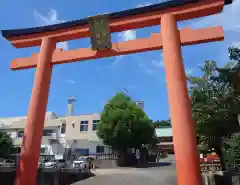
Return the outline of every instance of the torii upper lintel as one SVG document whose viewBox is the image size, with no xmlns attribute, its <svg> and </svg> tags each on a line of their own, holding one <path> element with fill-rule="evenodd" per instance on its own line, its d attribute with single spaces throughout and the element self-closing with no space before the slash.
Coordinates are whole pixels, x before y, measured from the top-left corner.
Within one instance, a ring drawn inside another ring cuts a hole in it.
<svg viewBox="0 0 240 185">
<path fill-rule="evenodd" d="M 170 13 L 176 16 L 177 21 L 181 21 L 196 18 L 210 15 L 220 13 L 223 9 L 224 5 L 232 3 L 232 0 L 170 0 L 163 3 L 156 4 L 144 7 L 137 8 L 114 13 L 109 14 L 110 22 L 110 33 L 119 32 L 127 30 L 141 28 L 150 26 L 159 25 L 161 17 L 166 13 Z M 17 48 L 32 47 L 41 45 L 41 39 L 45 36 L 52 38 L 57 42 L 78 39 L 90 36 L 88 21 L 86 17 L 85 19 L 76 20 L 58 24 L 33 28 L 18 29 L 12 30 L 2 30 L 2 35 L 11 42 L 13 46 Z"/>
</svg>

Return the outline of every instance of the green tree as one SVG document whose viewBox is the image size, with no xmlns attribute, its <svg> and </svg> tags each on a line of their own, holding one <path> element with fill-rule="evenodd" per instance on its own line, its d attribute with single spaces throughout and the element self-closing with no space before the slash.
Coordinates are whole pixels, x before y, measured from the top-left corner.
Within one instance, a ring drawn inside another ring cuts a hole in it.
<svg viewBox="0 0 240 185">
<path fill-rule="evenodd" d="M 228 49 L 229 57 L 231 61 L 223 68 L 218 68 L 219 74 L 219 80 L 221 80 L 223 82 L 228 84 L 233 88 L 235 95 L 240 95 L 240 86 L 239 82 L 240 76 L 240 50 L 239 48 L 231 47 L 229 48 Z"/>
<path fill-rule="evenodd" d="M 0 157 L 5 157 L 9 155 L 10 151 L 10 150 L 12 147 L 12 140 L 9 134 L 4 132 L 0 132 Z"/>
<path fill-rule="evenodd" d="M 228 50 L 230 60 L 236 61 L 238 64 L 240 61 L 240 48 L 234 47 L 229 47 Z"/>
<path fill-rule="evenodd" d="M 240 133 L 236 133 L 238 134 L 234 134 L 230 137 L 225 139 L 227 140 L 224 141 L 224 151 L 225 157 L 228 163 L 229 167 L 233 167 L 239 165 L 240 163 Z"/>
<path fill-rule="evenodd" d="M 158 120 L 156 121 L 151 121 L 155 128 L 159 128 L 169 126 L 170 128 L 171 124 L 171 121 L 169 120 Z"/>
<path fill-rule="evenodd" d="M 222 149 L 224 139 L 229 136 L 233 133 L 239 131 L 238 118 L 240 107 L 240 102 L 238 97 L 234 92 L 234 90 L 230 83 L 225 80 L 223 80 L 224 74 L 220 72 L 215 61 L 206 61 L 203 67 L 201 67 L 202 75 L 197 77 L 192 76 L 188 77 L 190 88 L 190 96 L 192 108 L 193 117 L 196 123 L 197 133 L 199 143 L 207 145 L 209 149 L 214 148 L 216 152 L 220 158 L 222 168 L 225 169 L 224 157 Z"/>
<path fill-rule="evenodd" d="M 156 138 L 155 133 L 154 127 L 150 124 L 150 120 L 143 110 L 132 101 L 130 97 L 125 95 L 122 93 L 117 93 L 104 107 L 104 109 L 101 115 L 100 121 L 97 126 L 97 135 L 102 139 L 105 144 L 112 146 L 113 149 L 119 152 L 125 152 L 129 148 L 134 148 L 139 149 L 146 145 L 152 145 Z"/>
</svg>

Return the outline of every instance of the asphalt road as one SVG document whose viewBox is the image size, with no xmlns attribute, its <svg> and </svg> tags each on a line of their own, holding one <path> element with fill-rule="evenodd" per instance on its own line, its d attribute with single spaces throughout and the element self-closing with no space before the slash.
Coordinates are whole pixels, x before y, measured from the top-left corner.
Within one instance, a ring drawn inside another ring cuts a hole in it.
<svg viewBox="0 0 240 185">
<path fill-rule="evenodd" d="M 148 168 L 127 168 L 105 169 L 98 169 L 94 172 L 96 176 L 90 178 L 73 184 L 74 185 L 128 185 L 177 185 L 176 178 L 176 172 L 174 164 L 169 166 L 154 167 Z"/>
</svg>

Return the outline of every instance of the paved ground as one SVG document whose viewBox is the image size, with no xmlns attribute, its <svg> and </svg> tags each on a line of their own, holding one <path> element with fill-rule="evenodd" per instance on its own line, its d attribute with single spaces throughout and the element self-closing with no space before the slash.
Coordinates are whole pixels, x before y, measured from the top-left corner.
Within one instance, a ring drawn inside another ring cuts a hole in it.
<svg viewBox="0 0 240 185">
<path fill-rule="evenodd" d="M 175 168 L 174 164 L 169 166 L 165 166 L 148 168 L 127 168 L 105 169 L 97 169 L 95 173 L 97 175 L 96 176 L 79 182 L 72 184 L 75 185 L 128 185 L 177 185 L 176 180 L 176 175 Z"/>
</svg>

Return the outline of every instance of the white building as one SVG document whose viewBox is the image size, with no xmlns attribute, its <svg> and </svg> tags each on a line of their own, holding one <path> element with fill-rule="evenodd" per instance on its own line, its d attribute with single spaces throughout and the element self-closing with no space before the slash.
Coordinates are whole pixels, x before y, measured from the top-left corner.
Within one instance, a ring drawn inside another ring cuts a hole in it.
<svg viewBox="0 0 240 185">
<path fill-rule="evenodd" d="M 100 118 L 100 114 L 92 114 L 73 116 L 59 117 L 58 118 L 54 112 L 48 112 L 45 119 L 43 135 L 41 145 L 41 153 L 49 154 L 54 155 L 63 155 L 67 148 L 71 149 L 73 153 L 74 152 L 81 154 L 109 153 L 111 148 L 104 146 L 100 139 L 96 136 L 96 125 Z M 26 125 L 26 117 L 20 117 L 16 118 L 0 118 L 0 130 L 10 133 L 13 140 L 13 144 L 17 147 L 21 147 L 24 133 L 24 129 Z"/>
</svg>

